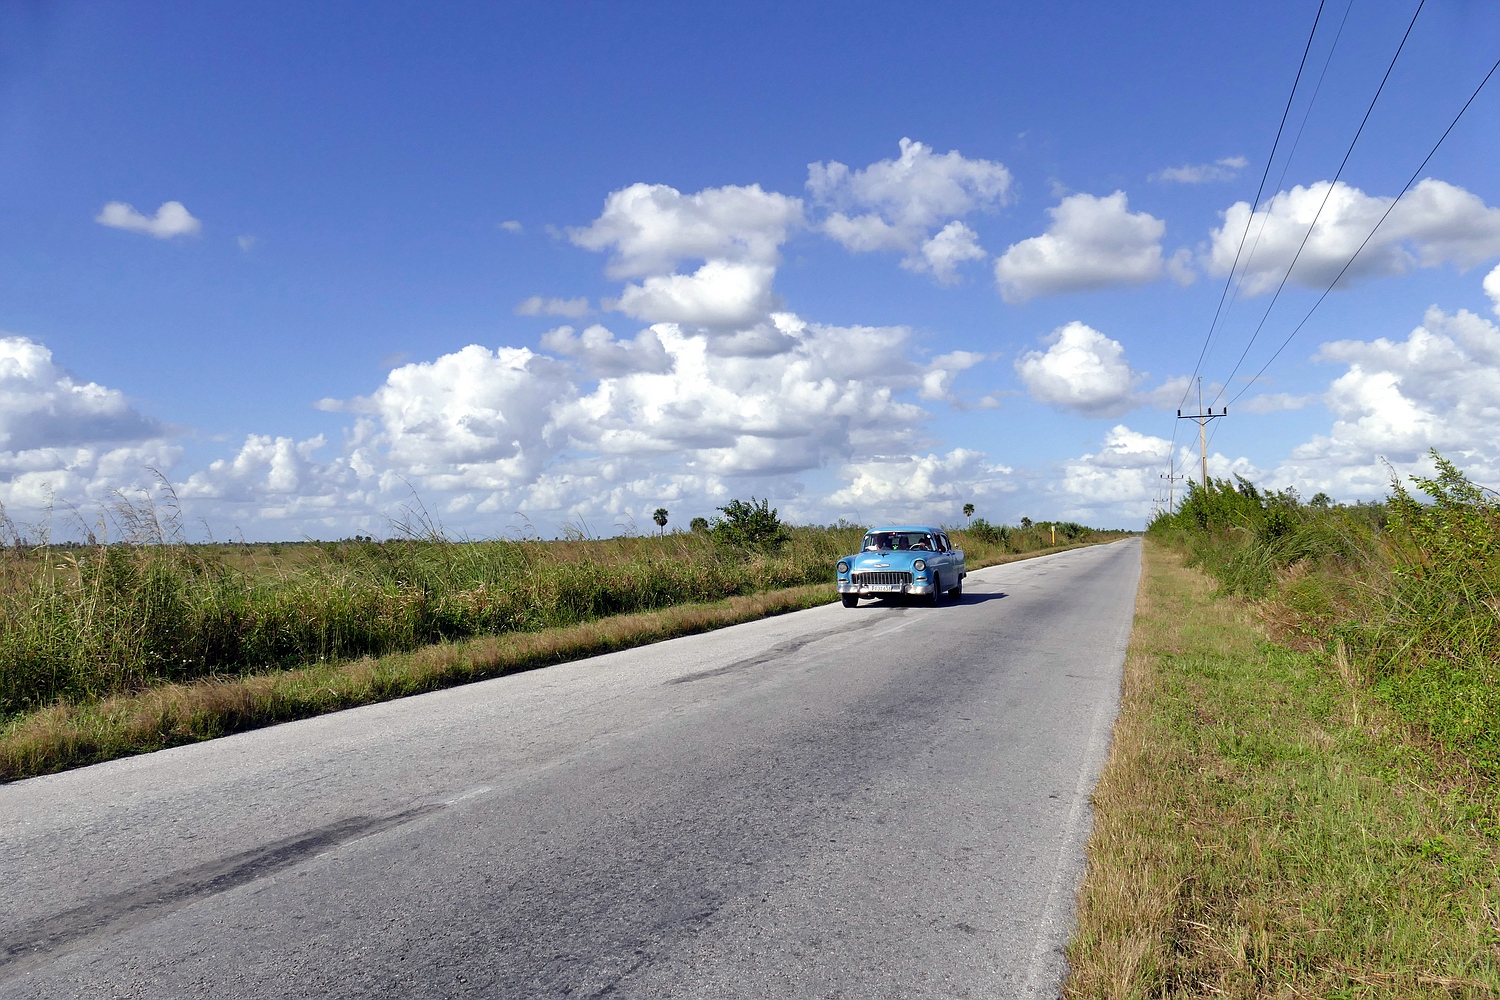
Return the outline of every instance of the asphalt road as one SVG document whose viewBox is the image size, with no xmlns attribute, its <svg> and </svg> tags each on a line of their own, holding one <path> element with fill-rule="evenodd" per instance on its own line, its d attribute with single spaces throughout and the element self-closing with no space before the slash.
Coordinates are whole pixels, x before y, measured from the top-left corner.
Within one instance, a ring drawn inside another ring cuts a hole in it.
<svg viewBox="0 0 1500 1000">
<path fill-rule="evenodd" d="M 1089 821 L 1088 797 L 1107 748 L 1139 571 L 1139 542 L 1131 540 L 972 572 L 962 601 L 933 608 L 834 605 L 565 665 L 0 787 L 0 998 L 153 997 L 1016 997 L 1056 995 Z"/>
</svg>

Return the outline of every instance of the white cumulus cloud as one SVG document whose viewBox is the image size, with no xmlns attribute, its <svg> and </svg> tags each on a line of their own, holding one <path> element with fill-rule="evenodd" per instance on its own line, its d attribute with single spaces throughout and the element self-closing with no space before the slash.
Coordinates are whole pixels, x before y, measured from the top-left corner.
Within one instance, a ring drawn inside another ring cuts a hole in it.
<svg viewBox="0 0 1500 1000">
<path fill-rule="evenodd" d="M 935 279 L 943 284 L 954 284 L 959 280 L 958 265 L 969 260 L 980 260 L 987 257 L 987 252 L 978 245 L 976 233 L 963 223 L 956 220 L 949 223 L 935 235 L 920 246 L 920 258 L 908 257 L 902 261 L 902 266 L 913 271 L 930 271 Z"/>
<path fill-rule="evenodd" d="M 398 367 L 372 394 L 327 407 L 356 415 L 342 454 L 319 460 L 322 442 L 251 436 L 235 458 L 222 460 L 190 480 L 185 496 L 260 510 L 262 517 L 336 518 L 390 507 L 414 489 L 434 506 L 464 519 L 500 517 L 520 509 L 544 518 L 607 515 L 631 524 L 668 499 L 704 514 L 725 497 L 774 487 L 801 498 L 802 510 L 822 510 L 825 498 L 808 498 L 790 476 L 851 465 L 916 445 L 929 415 L 912 397 L 949 398 L 953 376 L 985 358 L 972 352 L 951 352 L 924 364 L 912 357 L 910 331 L 900 327 L 838 327 L 808 322 L 790 313 L 774 313 L 763 331 L 780 339 L 779 349 L 759 354 L 727 354 L 715 348 L 715 334 L 698 327 L 662 321 L 623 341 L 599 324 L 579 332 L 563 326 L 542 337 L 543 355 L 521 348 L 468 347 L 428 362 Z"/>
<path fill-rule="evenodd" d="M 776 268 L 765 264 L 709 260 L 690 275 L 678 274 L 656 275 L 645 278 L 641 284 L 627 284 L 619 298 L 612 303 L 612 307 L 634 318 L 650 322 L 673 322 L 723 328 L 741 328 L 753 325 L 771 312 L 777 301 L 772 289 Z"/>
<path fill-rule="evenodd" d="M 1043 402 L 1094 416 L 1117 415 L 1134 406 L 1134 390 L 1142 377 L 1129 366 L 1122 344 L 1081 322 L 1073 321 L 1055 330 L 1042 341 L 1049 346 L 1046 351 L 1029 351 L 1015 361 L 1015 369 L 1033 397 Z"/>
<path fill-rule="evenodd" d="M 141 233 L 162 239 L 183 235 L 197 235 L 201 230 L 201 222 L 192 216 L 181 202 L 169 201 L 160 205 L 154 217 L 148 217 L 136 211 L 131 205 L 121 202 L 109 202 L 94 219 L 101 225 Z"/>
<path fill-rule="evenodd" d="M 1483 282 L 1484 291 L 1491 300 L 1493 311 L 1500 316 L 1500 265 L 1498 265 L 1487 274 Z"/>
<path fill-rule="evenodd" d="M 718 260 L 773 265 L 779 260 L 779 248 L 792 230 L 803 224 L 802 200 L 763 190 L 758 185 L 710 188 L 688 196 L 666 185 L 637 183 L 615 192 L 606 199 L 604 211 L 590 226 L 569 231 L 574 244 L 595 251 L 612 251 L 606 272 L 613 279 L 668 274 L 683 259 Z"/>
<path fill-rule="evenodd" d="M 816 202 L 833 210 L 820 225 L 822 231 L 854 252 L 897 250 L 907 253 L 902 266 L 914 271 L 931 271 L 939 282 L 955 282 L 958 263 L 987 256 L 977 243 L 977 234 L 956 220 L 976 210 L 990 210 L 1007 203 L 1011 174 L 1000 162 L 966 158 L 956 151 L 938 154 L 922 143 L 902 138 L 900 158 L 883 160 L 856 171 L 837 161 L 810 164 L 807 188 Z"/>
<path fill-rule="evenodd" d="M 1121 423 L 1108 430 L 1098 450 L 1062 463 L 1061 474 L 1051 487 L 1052 494 L 1067 504 L 1066 515 L 1098 523 L 1115 519 L 1121 521 L 1148 517 L 1157 496 L 1168 497 L 1168 482 L 1160 477 L 1168 471 L 1173 446 L 1169 440 L 1136 431 Z M 1262 473 L 1245 457 L 1230 459 L 1219 452 L 1209 454 L 1209 476 L 1225 479 L 1238 474 L 1256 481 Z M 1200 456 L 1192 447 L 1180 446 L 1176 455 L 1176 472 L 1195 478 L 1200 465 Z M 1182 498 L 1183 483 L 1178 483 L 1175 496 Z"/>
<path fill-rule="evenodd" d="M 515 307 L 514 311 L 517 315 L 532 316 L 547 315 L 578 319 L 588 315 L 593 311 L 586 296 L 571 299 L 553 298 L 545 298 L 541 296 L 533 296 L 524 300 Z"/>
<path fill-rule="evenodd" d="M 1195 184 L 1233 180 L 1249 161 L 1243 156 L 1235 156 L 1219 159 L 1211 163 L 1197 164 L 1189 164 L 1178 167 L 1165 168 L 1149 176 L 1148 180 Z"/>
<path fill-rule="evenodd" d="M 618 341 L 611 331 L 596 323 L 577 335 L 571 326 L 562 326 L 543 334 L 540 346 L 545 350 L 577 359 L 582 365 L 586 374 L 592 377 L 612 377 L 637 372 L 661 373 L 670 369 L 672 362 L 655 330 L 649 328 L 639 332 L 633 340 Z"/>
<path fill-rule="evenodd" d="M 0 451 L 12 453 L 41 449 L 97 444 L 101 442 L 138 441 L 164 434 L 160 424 L 136 411 L 121 392 L 91 382 L 81 383 L 54 362 L 51 352 L 43 345 L 22 336 L 0 336 Z"/>
<path fill-rule="evenodd" d="M 1210 272 L 1227 276 L 1248 221 L 1253 254 L 1247 265 L 1242 257 L 1244 293 L 1252 295 L 1273 291 L 1296 258 L 1289 282 L 1306 287 L 1324 288 L 1333 280 L 1391 205 L 1392 198 L 1369 195 L 1341 181 L 1334 186 L 1325 181 L 1279 193 L 1252 214 L 1249 202 L 1237 202 L 1224 213 L 1224 225 L 1212 231 L 1208 257 Z M 1486 206 L 1479 197 L 1459 187 L 1429 177 L 1412 188 L 1401 199 L 1340 281 L 1346 285 L 1364 278 L 1402 274 L 1418 267 L 1433 267 L 1447 263 L 1464 270 L 1500 253 L 1500 208 Z"/>
<path fill-rule="evenodd" d="M 650 323 L 675 323 L 713 329 L 717 348 L 731 354 L 762 353 L 785 348 L 784 338 L 768 332 L 770 313 L 780 305 L 772 289 L 781 247 L 792 229 L 802 224 L 802 202 L 755 186 L 711 188 L 689 196 L 663 185 L 636 184 L 609 195 L 603 214 L 588 227 L 571 232 L 574 243 L 592 250 L 613 252 L 606 270 L 613 277 L 640 277 L 642 281 L 626 284 L 618 298 L 601 302 L 602 306 Z M 690 273 L 677 272 L 679 262 L 698 259 L 704 262 Z"/>
<path fill-rule="evenodd" d="M 1049 211 L 1053 221 L 1045 234 L 1013 244 L 995 263 L 995 277 L 1004 300 L 1015 304 L 1039 296 L 1153 282 L 1162 277 L 1165 266 L 1160 242 L 1166 224 L 1145 212 L 1129 213 L 1126 193 L 1119 191 L 1103 198 L 1081 193 L 1069 196 Z"/>
<path fill-rule="evenodd" d="M 1496 482 L 1500 472 L 1500 330 L 1494 322 L 1464 309 L 1451 315 L 1433 306 L 1406 339 L 1345 340 L 1323 344 L 1316 359 L 1346 366 L 1346 372 L 1333 380 L 1322 400 L 1335 418 L 1330 430 L 1295 448 L 1276 475 L 1309 491 L 1322 489 L 1339 497 L 1379 496 L 1388 488 L 1390 475 L 1385 460 L 1404 470 L 1426 466 L 1426 452 L 1433 447 L 1472 471 L 1483 482 Z"/>
<path fill-rule="evenodd" d="M 959 516 L 962 504 L 1015 491 L 1011 468 L 990 462 L 984 453 L 956 447 L 946 454 L 908 455 L 875 457 L 845 465 L 840 472 L 849 485 L 831 495 L 826 502 L 836 509 L 843 509 L 863 520 L 948 519 Z"/>
<path fill-rule="evenodd" d="M 11 507 L 36 509 L 46 505 L 53 496 L 74 501 L 106 495 L 113 488 L 125 488 L 150 479 L 146 466 L 168 469 L 181 453 L 161 423 L 138 412 L 120 391 L 75 378 L 55 362 L 48 348 L 24 336 L 0 336 L 0 503 Z"/>
</svg>

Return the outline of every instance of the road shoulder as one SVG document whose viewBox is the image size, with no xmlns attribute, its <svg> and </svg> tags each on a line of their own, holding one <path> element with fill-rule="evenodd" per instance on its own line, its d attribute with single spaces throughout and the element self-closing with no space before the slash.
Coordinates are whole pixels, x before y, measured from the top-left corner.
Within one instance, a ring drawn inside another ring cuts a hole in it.
<svg viewBox="0 0 1500 1000">
<path fill-rule="evenodd" d="M 1222 996 L 1488 996 L 1500 991 L 1500 856 L 1494 791 L 1485 781 L 1411 732 L 1334 657 L 1320 651 L 1298 652 L 1271 642 L 1245 603 L 1213 596 L 1212 582 L 1148 539 L 1117 724 L 1104 772 L 1093 796 L 1095 818 L 1064 995 L 1071 997 Z"/>
</svg>

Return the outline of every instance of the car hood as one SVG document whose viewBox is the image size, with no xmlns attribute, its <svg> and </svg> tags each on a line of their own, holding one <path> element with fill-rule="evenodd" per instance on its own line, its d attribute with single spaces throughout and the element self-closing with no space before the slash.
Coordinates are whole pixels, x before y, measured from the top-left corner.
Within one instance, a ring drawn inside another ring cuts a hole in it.
<svg viewBox="0 0 1500 1000">
<path fill-rule="evenodd" d="M 936 553 L 921 551 L 904 550 L 885 552 L 862 552 L 848 558 L 852 571 L 881 570 L 910 571 L 915 560 L 919 558 L 930 559 Z"/>
</svg>

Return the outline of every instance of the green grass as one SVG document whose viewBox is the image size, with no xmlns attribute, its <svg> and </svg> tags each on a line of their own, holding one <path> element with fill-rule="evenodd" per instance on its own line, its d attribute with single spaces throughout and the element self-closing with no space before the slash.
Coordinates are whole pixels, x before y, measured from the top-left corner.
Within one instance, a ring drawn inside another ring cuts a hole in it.
<svg viewBox="0 0 1500 1000">
<path fill-rule="evenodd" d="M 1246 481 L 1212 483 L 1207 491 L 1194 488 L 1179 513 L 1154 521 L 1149 534 L 1184 552 L 1192 563 L 1214 576 L 1225 592 L 1262 601 L 1263 613 L 1291 643 L 1340 655 L 1396 712 L 1493 779 L 1500 779 L 1500 624 L 1500 505 L 1494 493 L 1470 483 L 1460 470 L 1434 454 L 1438 476 L 1415 481 L 1416 492 L 1397 482 L 1384 503 L 1347 506 L 1301 501 L 1294 493 L 1264 493 Z"/>
<path fill-rule="evenodd" d="M 153 510 L 126 506 L 120 519 L 135 527 L 128 544 L 65 546 L 11 544 L 0 549 L 0 722 L 62 703 L 82 703 L 168 684 L 357 660 L 484 636 L 534 632 L 831 581 L 835 560 L 857 548 L 862 529 L 852 526 L 780 528 L 769 545 L 741 546 L 707 532 L 603 539 L 452 541 L 439 537 L 250 546 L 181 544 L 179 527 Z M 1034 528 L 1000 536 L 960 538 L 976 566 L 1002 554 L 1041 550 L 1051 534 Z M 1072 540 L 1083 543 L 1096 535 L 1085 531 Z"/>
<path fill-rule="evenodd" d="M 1404 721 L 1337 650 L 1293 650 L 1271 641 L 1251 604 L 1214 595 L 1210 579 L 1182 565 L 1182 557 L 1149 538 L 1120 712 L 1106 770 L 1094 794 L 1095 821 L 1075 938 L 1070 946 L 1069 997 L 1481 997 L 1500 992 L 1500 871 L 1494 786 L 1487 777 Z"/>
<path fill-rule="evenodd" d="M 245 730 L 485 679 L 828 603 L 837 597 L 830 582 L 771 590 L 704 603 L 680 604 L 666 609 L 602 617 L 593 621 L 539 630 L 488 635 L 372 657 L 176 682 L 159 681 L 140 689 L 77 701 L 64 700 L 0 723 L 0 781 L 17 779 L 212 738 Z M 971 568 L 1044 554 L 1089 541 L 1075 540 L 1068 545 L 1016 554 L 992 550 L 970 558 Z"/>
</svg>

